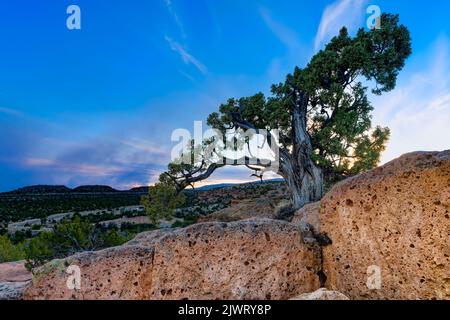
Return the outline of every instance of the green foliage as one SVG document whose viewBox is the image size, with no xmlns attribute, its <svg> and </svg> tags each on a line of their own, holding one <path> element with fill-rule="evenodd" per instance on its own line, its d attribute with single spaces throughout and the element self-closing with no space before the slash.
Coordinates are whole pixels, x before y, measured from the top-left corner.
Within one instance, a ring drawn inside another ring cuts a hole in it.
<svg viewBox="0 0 450 320">
<path fill-rule="evenodd" d="M 141 196 L 145 193 L 135 192 L 94 193 L 75 193 L 45 194 L 0 193 L 0 216 L 8 222 L 11 222 L 37 218 L 44 218 L 53 214 L 69 212 L 79 212 L 89 210 L 96 210 L 116 208 L 126 206 L 139 205 Z"/>
<path fill-rule="evenodd" d="M 16 245 L 13 244 L 10 239 L 9 239 L 7 234 L 3 234 L 5 235 L 0 236 L 0 263 L 8 262 L 12 261 L 16 261 L 24 259 L 25 255 L 23 243 L 20 243 Z"/>
<path fill-rule="evenodd" d="M 27 244 L 25 248 L 26 258 L 26 262 L 25 266 L 30 270 L 33 268 L 41 265 L 57 256 L 57 248 L 55 248 L 55 238 L 53 232 L 41 232 L 38 236 L 31 239 Z"/>
<path fill-rule="evenodd" d="M 118 230 L 114 229 L 111 229 L 101 233 L 99 237 L 99 242 L 101 243 L 102 247 L 109 247 L 118 246 L 132 239 L 132 235 L 128 234 L 126 235 L 122 235 Z"/>
<path fill-rule="evenodd" d="M 75 252 L 80 251 L 90 250 L 95 248 L 96 235 L 94 232 L 94 227 L 91 223 L 81 220 L 80 216 L 75 216 L 73 221 L 64 221 L 56 225 L 54 229 L 53 234 L 55 241 L 61 248 L 63 250 L 70 253 L 71 249 Z"/>
<path fill-rule="evenodd" d="M 368 31 L 360 29 L 355 37 L 350 37 L 346 28 L 342 28 L 338 36 L 334 37 L 326 47 L 315 55 L 304 69 L 296 68 L 292 74 L 287 75 L 285 82 L 273 85 L 271 91 L 271 96 L 265 97 L 262 93 L 238 99 L 230 99 L 219 107 L 219 112 L 212 113 L 208 118 L 208 125 L 220 130 L 236 126 L 234 115 L 242 122 L 249 123 L 258 128 L 276 129 L 280 130 L 280 149 L 293 150 L 293 109 L 302 93 L 308 98 L 304 118 L 313 149 L 312 160 L 323 170 L 325 181 L 332 182 L 344 177 L 370 169 L 377 165 L 389 137 L 389 128 L 372 127 L 370 114 L 373 108 L 367 97 L 367 87 L 363 85 L 362 80 L 374 86 L 372 92 L 377 95 L 394 89 L 397 76 L 411 52 L 411 40 L 407 28 L 399 23 L 398 15 L 383 14 L 381 18 L 381 28 Z"/>
<path fill-rule="evenodd" d="M 130 241 L 133 236 L 134 235 L 140 233 L 157 229 L 157 227 L 151 224 L 138 224 L 126 223 L 122 223 L 120 228 L 122 233 L 125 233 L 129 239 Z"/>
<path fill-rule="evenodd" d="M 28 239 L 32 237 L 32 231 L 30 229 L 23 231 L 24 230 L 19 230 L 15 232 L 11 237 L 10 235 L 10 240 L 15 244 L 17 244 L 23 242 L 27 239 Z"/>
<path fill-rule="evenodd" d="M 104 227 L 96 226 L 87 221 L 83 221 L 79 216 L 75 216 L 73 221 L 64 221 L 56 225 L 53 231 L 47 232 L 42 232 L 37 236 L 29 240 L 26 244 L 25 251 L 27 262 L 26 266 L 30 269 L 39 266 L 52 259 L 59 258 L 64 258 L 77 252 L 95 250 L 108 247 L 120 245 L 132 238 L 132 234 L 122 234 L 116 229 L 109 229 Z"/>
<path fill-rule="evenodd" d="M 160 182 L 149 188 L 149 195 L 142 197 L 142 202 L 141 202 L 144 207 L 146 212 L 150 219 L 151 223 L 155 225 L 162 219 L 166 219 L 168 220 L 172 218 L 174 213 L 174 210 L 183 204 L 185 200 L 185 196 L 181 193 L 178 193 L 175 187 L 171 184 L 167 182 Z"/>
</svg>

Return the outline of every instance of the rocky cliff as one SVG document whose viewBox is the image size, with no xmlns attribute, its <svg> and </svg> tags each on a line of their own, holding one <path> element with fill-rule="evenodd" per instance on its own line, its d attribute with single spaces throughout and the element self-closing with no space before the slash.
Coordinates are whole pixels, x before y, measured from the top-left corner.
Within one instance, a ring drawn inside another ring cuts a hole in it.
<svg viewBox="0 0 450 320">
<path fill-rule="evenodd" d="M 124 246 L 93 252 L 82 253 L 63 260 L 54 261 L 37 271 L 33 284 L 25 293 L 25 299 L 230 299 L 284 299 L 317 289 L 319 285 L 316 274 L 317 260 L 316 251 L 304 245 L 297 226 L 286 222 L 262 219 L 255 221 L 241 221 L 230 223 L 202 223 L 183 229 L 166 232 L 156 231 L 142 234 Z M 65 272 L 70 265 L 79 266 L 81 273 L 81 285 L 79 290 L 72 290 L 67 287 L 69 275 Z"/>
<path fill-rule="evenodd" d="M 297 223 L 303 220 L 313 225 L 332 239 L 333 244 L 323 248 L 323 265 L 327 280 L 326 284 L 329 289 L 338 290 L 354 299 L 450 299 L 450 151 L 442 152 L 418 152 L 407 154 L 367 173 L 348 179 L 337 185 L 318 203 L 309 204 L 297 212 L 292 222 Z"/>
<path fill-rule="evenodd" d="M 320 221 L 321 231 L 326 232 L 333 241 L 334 245 L 324 248 L 324 270 L 328 277 L 327 285 L 330 289 L 339 290 L 351 298 L 416 299 L 450 299 L 450 151 L 443 152 L 420 152 L 407 154 L 381 167 L 343 182 L 326 195 L 320 205 Z M 381 280 L 379 289 L 374 281 L 378 270 Z"/>
<path fill-rule="evenodd" d="M 381 167 L 342 182 L 334 187 L 320 202 L 308 205 L 298 211 L 291 222 L 259 218 L 228 223 L 218 222 L 201 223 L 187 228 L 165 232 L 159 231 L 142 234 L 126 245 L 97 252 L 82 253 L 64 260 L 54 261 L 40 269 L 25 294 L 26 299 L 239 299 L 288 299 L 320 288 L 317 272 L 322 269 L 327 276 L 326 283 L 327 289 L 339 291 L 351 299 L 450 299 L 450 151 L 439 152 L 420 152 L 407 154 Z M 299 226 L 299 222 L 308 222 L 319 231 L 327 234 L 333 243 L 321 250 L 304 243 Z M 81 287 L 77 290 L 68 290 L 66 269 L 71 265 L 79 266 L 81 271 Z M 324 296 L 320 293 L 312 296 Z"/>
<path fill-rule="evenodd" d="M 4 263 L 0 264 L 0 300 L 12 300 L 21 299 L 24 291 L 29 285 L 32 277 L 31 273 L 26 269 L 24 265 L 24 261 L 17 261 L 19 262 Z"/>
</svg>

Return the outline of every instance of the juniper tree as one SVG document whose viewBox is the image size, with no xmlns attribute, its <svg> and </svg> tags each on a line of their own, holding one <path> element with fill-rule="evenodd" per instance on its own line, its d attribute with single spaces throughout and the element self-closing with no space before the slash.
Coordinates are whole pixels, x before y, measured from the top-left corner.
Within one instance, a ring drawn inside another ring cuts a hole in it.
<svg viewBox="0 0 450 320">
<path fill-rule="evenodd" d="M 263 93 L 237 99 L 230 99 L 219 107 L 219 111 L 210 114 L 207 120 L 208 125 L 220 131 L 231 129 L 251 129 L 259 134 L 263 128 L 268 141 L 278 141 L 279 153 L 279 168 L 277 173 L 285 179 L 289 188 L 294 208 L 299 208 L 307 203 L 319 200 L 324 194 L 324 183 L 331 183 L 342 178 L 373 168 L 379 161 L 389 136 L 389 128 L 371 127 L 371 112 L 373 108 L 368 99 L 368 89 L 377 95 L 394 90 L 397 77 L 411 51 L 410 35 L 408 29 L 399 23 L 398 15 L 382 14 L 380 28 L 369 30 L 360 29 L 354 37 L 350 36 L 345 26 L 322 50 L 315 54 L 305 68 L 296 67 L 292 73 L 288 74 L 284 82 L 272 86 L 270 95 L 266 97 Z M 170 163 L 167 171 L 160 178 L 164 183 L 171 182 L 178 192 L 191 185 L 208 177 L 219 168 L 236 162 L 220 163 L 204 160 L 200 151 L 200 157 L 191 158 L 191 163 Z M 244 163 L 251 169 L 259 172 L 264 170 L 265 165 L 251 165 Z M 270 131 L 274 129 L 279 130 L 279 138 L 275 140 Z"/>
</svg>

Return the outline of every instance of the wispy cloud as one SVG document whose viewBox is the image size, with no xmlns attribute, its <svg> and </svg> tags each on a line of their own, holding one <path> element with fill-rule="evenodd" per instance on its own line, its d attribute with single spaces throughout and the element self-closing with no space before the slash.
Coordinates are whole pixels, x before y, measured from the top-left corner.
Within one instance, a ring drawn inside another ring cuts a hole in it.
<svg viewBox="0 0 450 320">
<path fill-rule="evenodd" d="M 23 113 L 17 110 L 9 108 L 1 107 L 0 108 L 0 113 L 3 113 L 8 115 L 17 116 L 15 117 L 23 116 Z"/>
<path fill-rule="evenodd" d="M 430 49 L 426 59 L 431 64 L 415 63 L 411 61 L 407 61 L 407 69 L 420 68 L 412 72 L 404 69 L 407 73 L 401 73 L 398 86 L 393 92 L 373 99 L 375 109 L 374 122 L 391 127 L 391 138 L 386 151 L 383 155 L 382 162 L 386 162 L 407 152 L 422 150 L 442 150 L 450 148 L 450 79 L 448 75 L 450 71 L 450 42 L 448 38 L 440 37 Z"/>
<path fill-rule="evenodd" d="M 178 14 L 174 8 L 172 1 L 173 0 L 164 0 L 164 1 L 169 12 L 173 18 L 180 31 L 181 36 L 186 39 L 186 35 L 185 31 L 184 26 Z"/>
<path fill-rule="evenodd" d="M 196 83 L 196 82 L 195 78 L 190 75 L 187 73 L 181 70 L 179 70 L 179 73 L 183 76 L 190 81 L 194 83 Z"/>
<path fill-rule="evenodd" d="M 124 169 L 119 167 L 113 166 L 94 165 L 90 164 L 78 163 L 71 163 L 63 162 L 55 160 L 42 158 L 26 158 L 24 161 L 24 165 L 32 167 L 40 167 L 47 168 L 60 171 L 68 172 L 72 174 L 80 174 L 94 176 L 99 177 L 118 174 L 124 172 Z"/>
<path fill-rule="evenodd" d="M 264 7 L 260 7 L 259 12 L 262 18 L 266 25 L 273 34 L 287 47 L 291 50 L 296 50 L 301 47 L 299 42 L 297 34 L 291 29 L 273 18 L 272 13 L 268 9 Z"/>
<path fill-rule="evenodd" d="M 326 7 L 322 15 L 320 23 L 315 37 L 314 46 L 316 51 L 320 49 L 321 45 L 326 41 L 330 39 L 337 34 L 340 29 L 345 26 L 351 31 L 361 26 L 360 22 L 365 13 L 363 9 L 365 4 L 367 3 L 367 0 L 338 0 Z"/>
<path fill-rule="evenodd" d="M 191 64 L 195 66 L 202 74 L 206 75 L 208 71 L 205 65 L 192 55 L 180 44 L 177 42 L 171 39 L 170 37 L 166 36 L 165 38 L 166 40 L 169 44 L 171 49 L 179 54 L 185 64 Z"/>
<path fill-rule="evenodd" d="M 134 138 L 134 139 L 125 140 L 123 139 L 118 141 L 120 142 L 126 146 L 128 146 L 138 150 L 146 152 L 153 155 L 159 155 L 159 156 L 168 154 L 168 150 L 164 148 L 156 146 L 156 145 L 151 142 L 143 140 L 143 139 Z"/>
<path fill-rule="evenodd" d="M 130 183 L 144 185 L 157 180 L 159 173 L 165 168 L 170 155 L 162 148 L 149 141 L 135 138 L 109 140 L 103 139 L 87 142 L 78 146 L 73 145 L 70 149 L 55 150 L 53 155 L 47 155 L 42 151 L 34 150 L 27 155 L 19 156 L 20 161 L 16 161 L 25 170 L 36 173 L 39 182 L 65 184 L 72 186 L 83 184 L 106 184 L 121 189 L 127 189 Z"/>
<path fill-rule="evenodd" d="M 311 47 L 302 42 L 296 30 L 287 25 L 282 19 L 276 16 L 267 8 L 263 6 L 259 6 L 258 10 L 260 16 L 266 27 L 280 43 L 284 45 L 285 51 L 279 56 L 273 57 L 268 65 L 264 76 L 260 76 L 257 82 L 253 83 L 259 83 L 259 87 L 266 88 L 270 88 L 272 83 L 277 83 L 284 78 L 287 73 L 292 72 L 292 65 L 301 65 L 308 60 L 311 53 Z M 256 90 L 261 90 L 258 86 L 254 86 Z"/>
</svg>

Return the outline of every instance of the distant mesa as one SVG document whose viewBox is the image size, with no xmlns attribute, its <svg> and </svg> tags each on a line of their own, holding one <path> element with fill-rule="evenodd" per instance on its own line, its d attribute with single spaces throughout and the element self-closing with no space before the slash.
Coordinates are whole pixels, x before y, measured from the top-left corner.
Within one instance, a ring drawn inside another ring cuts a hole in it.
<svg viewBox="0 0 450 320">
<path fill-rule="evenodd" d="M 146 186 L 134 187 L 128 190 L 118 190 L 106 185 L 84 185 L 76 187 L 72 189 L 62 185 L 35 185 L 21 188 L 8 192 L 2 194 L 53 194 L 76 193 L 108 193 L 123 192 L 144 193 L 148 193 L 150 187 Z M 259 181 L 258 182 L 238 183 L 225 183 L 206 185 L 195 189 L 198 190 L 203 190 L 203 191 L 222 188 L 231 187 L 238 185 L 250 187 L 261 184 Z M 265 180 L 262 183 L 268 183 L 285 181 L 282 179 L 271 179 Z M 190 189 L 186 189 L 187 193 L 191 191 Z"/>
<path fill-rule="evenodd" d="M 17 189 L 10 192 L 10 193 L 21 194 L 33 194 L 52 193 L 69 193 L 73 190 L 65 186 L 61 185 L 36 185 L 34 186 L 29 186 Z"/>
<path fill-rule="evenodd" d="M 131 192 L 148 193 L 149 189 L 149 187 L 147 186 L 141 186 L 139 187 L 135 187 L 130 189 L 129 191 Z"/>
<path fill-rule="evenodd" d="M 37 185 L 33 186 L 29 186 L 17 189 L 6 193 L 7 194 L 57 194 L 80 193 L 106 193 L 119 192 L 119 191 L 109 186 L 101 185 L 89 185 L 79 186 L 73 189 L 60 185 Z"/>
<path fill-rule="evenodd" d="M 84 186 L 80 186 L 73 189 L 72 192 L 83 193 L 102 193 L 117 192 L 119 191 L 109 186 L 101 185 L 86 185 Z"/>
</svg>

